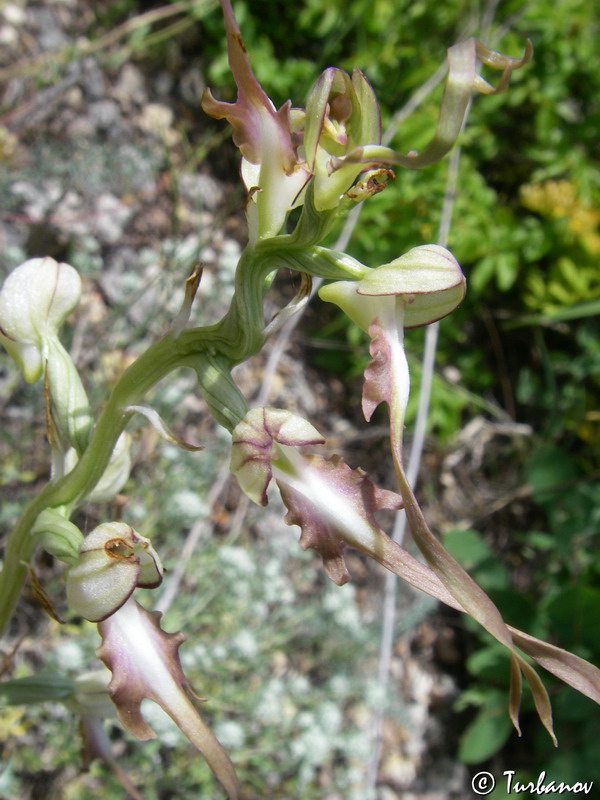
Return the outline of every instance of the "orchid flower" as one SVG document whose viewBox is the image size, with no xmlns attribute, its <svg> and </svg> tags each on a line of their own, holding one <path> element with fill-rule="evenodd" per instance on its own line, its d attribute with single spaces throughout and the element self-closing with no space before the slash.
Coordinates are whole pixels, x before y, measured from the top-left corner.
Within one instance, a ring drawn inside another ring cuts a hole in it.
<svg viewBox="0 0 600 800">
<path fill-rule="evenodd" d="M 278 233 L 289 210 L 310 176 L 306 166 L 298 159 L 295 138 L 292 128 L 290 100 L 277 110 L 254 76 L 242 37 L 229 0 L 221 0 L 225 24 L 229 63 L 237 85 L 238 95 L 235 104 L 215 100 L 208 88 L 204 91 L 201 108 L 208 114 L 218 119 L 226 118 L 232 124 L 234 141 L 242 153 L 242 177 L 249 195 L 246 209 L 249 222 L 251 240 L 273 236 Z"/>
<path fill-rule="evenodd" d="M 67 598 L 71 607 L 87 619 L 97 623 L 104 642 L 96 653 L 112 673 L 109 691 L 121 723 L 136 737 L 143 740 L 154 737 L 154 732 L 143 718 L 140 707 L 143 699 L 148 698 L 158 703 L 203 754 L 212 770 L 232 800 L 238 797 L 238 784 L 233 766 L 226 752 L 199 715 L 190 697 L 191 689 L 181 667 L 178 650 L 185 637 L 180 633 L 166 633 L 160 626 L 161 613 L 147 611 L 132 597 L 136 587 L 154 588 L 161 583 L 163 570 L 159 557 L 149 540 L 124 523 L 115 522 L 100 525 L 83 540 L 78 561 L 67 572 Z"/>
<path fill-rule="evenodd" d="M 76 269 L 65 263 L 59 263 L 50 257 L 30 259 L 14 269 L 7 277 L 0 292 L 0 341 L 15 360 L 27 382 L 36 382 L 41 375 L 48 352 L 66 318 L 78 304 L 81 296 L 81 281 Z"/>
<path fill-rule="evenodd" d="M 69 355 L 59 340 L 59 331 L 67 317 L 78 304 L 81 294 L 81 282 L 77 271 L 68 264 L 47 257 L 30 259 L 17 267 L 8 275 L 0 292 L 0 341 L 19 367 L 26 381 L 33 383 L 44 373 L 47 414 L 48 436 L 54 450 L 63 452 L 70 444 L 81 454 L 87 443 L 91 422 L 88 399 L 77 371 Z"/>
<path fill-rule="evenodd" d="M 372 359 L 365 372 L 362 402 L 364 416 L 369 422 L 376 407 L 384 401 L 388 406 L 392 455 L 401 496 L 414 540 L 440 583 L 459 607 L 475 619 L 510 651 L 512 660 L 509 712 L 515 728 L 519 731 L 518 714 L 523 673 L 530 684 L 540 718 L 555 742 L 549 698 L 539 676 L 516 649 L 511 634 L 499 612 L 488 596 L 448 552 L 430 530 L 405 474 L 402 461 L 402 444 L 404 420 L 409 390 L 409 372 L 403 342 L 403 328 L 428 324 L 450 313 L 462 299 L 465 291 L 465 281 L 459 266 L 450 252 L 436 245 L 417 247 L 390 264 L 374 269 L 358 282 L 336 282 L 320 289 L 320 298 L 336 303 L 371 337 L 370 351 Z"/>
<path fill-rule="evenodd" d="M 136 587 L 155 588 L 162 582 L 163 568 L 159 557 L 149 539 L 142 536 L 124 522 L 111 522 L 100 525 L 85 537 L 80 545 L 78 561 L 68 570 L 66 586 L 68 604 L 79 614 L 90 621 L 97 622 L 104 620 L 119 610 L 131 596 Z"/>
<path fill-rule="evenodd" d="M 319 213 L 335 209 L 344 197 L 361 200 L 382 189 L 391 173 L 384 167 L 396 165 L 412 168 L 424 166 L 442 158 L 454 146 L 464 121 L 473 89 L 488 94 L 501 92 L 507 88 L 512 71 L 526 63 L 531 57 L 532 49 L 529 41 L 522 59 L 512 58 L 488 49 L 472 38 L 448 49 L 448 77 L 434 138 L 421 154 L 411 151 L 405 156 L 381 144 L 381 127 L 379 107 L 372 87 L 360 70 L 355 69 L 352 76 L 335 67 L 324 71 L 309 94 L 306 109 L 292 108 L 289 99 L 278 111 L 255 77 L 229 0 L 221 0 L 226 30 L 229 62 L 237 87 L 236 103 L 217 101 L 208 88 L 201 99 L 205 113 L 218 119 L 226 119 L 232 124 L 234 141 L 242 153 L 241 174 L 248 192 L 247 209 L 251 243 L 279 234 L 289 210 L 303 203 L 303 193 L 309 181 L 314 179 L 314 206 Z M 504 71 L 496 88 L 477 73 L 478 61 Z M 368 173 L 357 189 L 351 189 L 361 173 Z"/>
<path fill-rule="evenodd" d="M 342 556 L 343 547 L 350 545 L 372 554 L 378 551 L 380 537 L 383 533 L 375 521 L 374 514 L 379 509 L 398 509 L 402 499 L 396 494 L 375 487 L 362 470 L 352 470 L 340 459 L 327 460 L 317 456 L 304 457 L 296 452 L 298 446 L 324 443 L 324 439 L 312 425 L 297 415 L 276 408 L 256 408 L 251 410 L 233 431 L 230 468 L 245 494 L 259 505 L 266 505 L 268 485 L 275 479 L 289 512 L 286 521 L 290 524 L 300 524 L 303 532 L 300 541 L 302 547 L 315 549 L 322 557 L 326 573 L 339 586 L 351 579 Z"/>
<path fill-rule="evenodd" d="M 370 335 L 372 361 L 367 371 L 362 403 L 365 416 L 368 422 L 377 404 L 385 399 L 393 408 L 394 425 L 402 429 L 409 393 L 409 372 L 403 343 L 404 329 L 425 325 L 442 318 L 452 312 L 464 297 L 466 285 L 465 279 L 455 257 L 447 250 L 437 245 L 426 245 L 415 248 L 392 262 L 371 270 L 359 281 L 337 281 L 319 289 L 319 296 L 324 300 L 335 303 L 360 327 Z"/>
<path fill-rule="evenodd" d="M 305 549 L 313 549 L 321 556 L 326 573 L 335 584 L 343 586 L 351 577 L 344 560 L 344 548 L 351 547 L 360 550 L 403 578 L 412 585 L 455 607 L 461 608 L 428 567 L 417 560 L 388 537 L 376 522 L 375 515 L 380 509 L 396 510 L 402 507 L 402 499 L 397 493 L 377 488 L 363 470 L 350 468 L 339 456 L 327 459 L 317 455 L 303 455 L 296 451 L 299 446 L 321 444 L 326 441 L 309 422 L 288 411 L 269 407 L 251 409 L 234 430 L 232 436 L 231 470 L 245 494 L 258 505 L 265 506 L 268 502 L 268 487 L 275 481 L 288 511 L 286 522 L 299 525 L 302 531 L 299 544 Z"/>
<path fill-rule="evenodd" d="M 181 633 L 166 633 L 160 626 L 161 612 L 148 612 L 131 596 L 118 611 L 100 623 L 99 629 L 104 641 L 97 654 L 114 675 L 108 689 L 117 708 L 117 714 L 120 721 L 133 735 L 142 740 L 154 738 L 155 733 L 143 718 L 140 708 L 142 699 L 148 698 L 159 704 L 203 755 L 211 769 L 226 791 L 230 800 L 237 800 L 239 788 L 234 768 L 227 753 L 198 713 L 190 698 L 191 689 L 181 667 L 177 650 L 186 637 Z"/>
<path fill-rule="evenodd" d="M 401 488 L 401 495 L 376 487 L 363 470 L 350 468 L 338 457 L 327 459 L 317 455 L 302 455 L 296 450 L 300 446 L 323 443 L 324 439 L 311 424 L 290 412 L 274 408 L 253 408 L 232 432 L 231 469 L 245 494 L 259 505 L 267 505 L 267 488 L 275 480 L 288 511 L 286 522 L 301 527 L 300 545 L 305 549 L 312 548 L 321 556 L 326 573 L 338 586 L 346 583 L 351 577 L 344 559 L 344 551 L 347 546 L 360 550 L 414 587 L 457 610 L 470 614 L 511 650 L 513 660 L 511 673 L 512 685 L 509 701 L 509 712 L 517 730 L 522 670 L 530 684 L 541 719 L 553 738 L 551 709 L 546 691 L 536 672 L 515 649 L 515 645 L 559 678 L 600 703 L 600 670 L 583 659 L 506 625 L 492 602 L 441 546 L 428 544 L 428 564 L 423 563 L 386 535 L 374 517 L 380 509 L 400 509 L 404 503 L 413 529 L 422 540 L 415 522 L 414 497 Z"/>
</svg>

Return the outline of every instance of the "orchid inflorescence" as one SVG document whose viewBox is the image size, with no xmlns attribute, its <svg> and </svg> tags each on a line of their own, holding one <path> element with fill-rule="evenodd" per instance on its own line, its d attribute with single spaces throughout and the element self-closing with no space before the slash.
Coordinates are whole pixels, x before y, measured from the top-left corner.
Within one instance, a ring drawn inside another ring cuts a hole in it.
<svg viewBox="0 0 600 800">
<path fill-rule="evenodd" d="M 584 660 L 507 625 L 495 605 L 431 533 L 403 468 L 402 440 L 409 389 L 409 371 L 403 343 L 404 329 L 426 325 L 451 313 L 463 299 L 467 283 L 459 265 L 449 250 L 434 244 L 418 246 L 387 264 L 371 267 L 321 244 L 340 215 L 384 189 L 395 167 L 419 168 L 443 157 L 457 141 L 474 90 L 489 94 L 506 90 L 512 71 L 530 60 L 530 43 L 519 60 L 491 51 L 471 38 L 448 50 L 448 77 L 433 141 L 422 151 L 402 154 L 382 145 L 378 104 L 371 85 L 359 70 L 326 69 L 310 92 L 305 110 L 286 104 L 277 110 L 255 77 L 229 0 L 222 0 L 229 62 L 238 88 L 235 103 L 219 101 L 207 89 L 201 101 L 206 114 L 229 121 L 240 153 L 249 241 L 239 260 L 233 303 L 221 321 L 209 327 L 187 327 L 200 276 L 199 270 L 187 279 L 182 307 L 171 329 L 124 372 L 95 422 L 81 379 L 58 334 L 81 297 L 81 282 L 73 267 L 46 257 L 29 260 L 10 273 L 0 293 L 0 340 L 28 382 L 42 380 L 53 469 L 49 484 L 25 509 L 7 543 L 0 583 L 0 620 L 5 627 L 16 604 L 27 567 L 37 546 L 65 563 L 66 603 L 75 614 L 97 624 L 103 643 L 96 653 L 113 675 L 109 682 L 97 674 L 69 687 L 65 696 L 82 717 L 89 755 L 102 757 L 136 797 L 135 790 L 115 765 L 97 720 L 111 713 L 105 698 L 111 697 L 123 725 L 141 740 L 155 735 L 141 714 L 140 702 L 146 697 L 161 705 L 204 756 L 230 799 L 240 793 L 232 761 L 199 715 L 177 654 L 184 635 L 163 632 L 159 613 L 146 611 L 134 598 L 136 588 L 157 588 L 163 579 L 163 566 L 152 542 L 125 522 L 107 521 L 84 536 L 69 518 L 82 502 L 101 502 L 117 495 L 131 474 L 130 439 L 125 429 L 133 414 L 142 414 L 166 438 L 182 447 L 190 447 L 170 433 L 156 412 L 142 404 L 144 396 L 161 378 L 183 365 L 195 371 L 200 389 L 214 418 L 231 433 L 231 469 L 244 493 L 259 506 L 268 504 L 268 489 L 275 484 L 288 511 L 286 521 L 301 527 L 300 546 L 317 550 L 329 578 L 341 586 L 351 578 L 344 556 L 345 548 L 356 548 L 425 593 L 474 618 L 511 653 L 509 712 L 517 731 L 522 677 L 529 683 L 540 718 L 554 739 L 549 696 L 528 657 L 600 703 L 600 672 Z M 231 375 L 232 368 L 259 351 L 274 328 L 264 323 L 263 297 L 276 271 L 285 266 L 302 275 L 301 293 L 280 313 L 283 320 L 297 312 L 308 295 L 311 277 L 329 280 L 318 292 L 322 300 L 336 305 L 370 337 L 371 360 L 365 371 L 362 407 L 367 422 L 381 403 L 387 405 L 397 492 L 376 487 L 363 470 L 350 468 L 341 458 L 304 453 L 298 448 L 317 448 L 326 441 L 310 422 L 280 407 L 250 408 Z M 387 536 L 374 517 L 378 509 L 404 509 L 421 559 Z M 479 62 L 502 70 L 496 88 L 479 76 Z M 292 232 L 285 229 L 292 210 L 299 209 Z"/>
</svg>

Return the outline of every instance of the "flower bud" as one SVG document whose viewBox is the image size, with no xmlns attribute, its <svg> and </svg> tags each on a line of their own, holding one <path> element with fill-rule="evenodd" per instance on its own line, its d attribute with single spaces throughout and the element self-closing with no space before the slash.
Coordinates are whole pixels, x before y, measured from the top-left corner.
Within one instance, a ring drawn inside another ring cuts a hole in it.
<svg viewBox="0 0 600 800">
<path fill-rule="evenodd" d="M 66 263 L 59 263 L 49 257 L 28 260 L 12 271 L 6 279 L 0 292 L 0 340 L 15 361 L 28 382 L 35 382 L 41 375 L 48 342 L 56 338 L 59 330 L 69 313 L 76 307 L 81 295 L 81 281 L 75 269 Z"/>
<path fill-rule="evenodd" d="M 332 209 L 338 206 L 343 195 L 352 185 L 357 177 L 366 168 L 361 164 L 353 163 L 343 164 L 335 172 L 331 168 L 331 158 L 340 158 L 362 145 L 379 143 L 381 139 L 381 124 L 379 108 L 373 89 L 361 71 L 356 68 L 351 76 L 338 68 L 329 68 L 320 75 L 307 100 L 304 134 L 304 146 L 307 162 L 314 176 L 314 200 L 316 209 L 320 211 Z"/>
<path fill-rule="evenodd" d="M 36 543 L 56 558 L 68 564 L 75 564 L 79 556 L 79 549 L 83 541 L 83 535 L 77 526 L 71 522 L 57 509 L 47 508 L 39 514 L 31 530 L 31 536 L 35 538 Z"/>
<path fill-rule="evenodd" d="M 93 503 L 111 502 L 128 480 L 131 469 L 131 437 L 124 431 L 119 437 L 104 473 L 92 491 L 87 495 L 86 500 Z M 71 447 L 65 455 L 65 472 L 71 471 L 77 463 L 77 451 Z"/>
</svg>

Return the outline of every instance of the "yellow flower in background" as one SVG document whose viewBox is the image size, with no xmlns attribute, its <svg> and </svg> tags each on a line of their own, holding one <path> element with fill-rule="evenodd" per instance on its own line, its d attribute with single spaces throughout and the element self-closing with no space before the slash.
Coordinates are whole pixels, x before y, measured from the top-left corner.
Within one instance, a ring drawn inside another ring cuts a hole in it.
<svg viewBox="0 0 600 800">
<path fill-rule="evenodd" d="M 591 205 L 577 196 L 577 188 L 573 183 L 567 180 L 550 180 L 545 182 L 527 184 L 521 187 L 521 202 L 527 208 L 538 213 L 542 216 L 557 219 L 566 218 L 569 231 L 590 254 L 600 254 L 600 210 Z"/>
</svg>

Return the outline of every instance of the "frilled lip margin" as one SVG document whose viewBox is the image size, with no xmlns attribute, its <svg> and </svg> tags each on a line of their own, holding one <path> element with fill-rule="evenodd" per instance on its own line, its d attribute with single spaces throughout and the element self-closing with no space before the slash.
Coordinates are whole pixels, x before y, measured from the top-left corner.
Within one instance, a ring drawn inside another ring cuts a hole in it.
<svg viewBox="0 0 600 800">
<path fill-rule="evenodd" d="M 401 495 L 377 488 L 362 470 L 353 470 L 339 458 L 326 459 L 316 455 L 304 456 L 297 451 L 298 446 L 319 443 L 323 439 L 310 424 L 293 414 L 272 408 L 257 408 L 251 410 L 233 432 L 231 467 L 245 493 L 261 506 L 267 503 L 267 489 L 272 480 L 276 481 L 288 511 L 286 521 L 301 527 L 300 546 L 315 549 L 321 557 L 328 576 L 339 585 L 351 579 L 344 557 L 344 549 L 348 546 L 359 549 L 419 590 L 472 617 L 509 649 L 512 659 L 509 713 L 517 730 L 523 673 L 529 683 L 540 718 L 555 742 L 549 698 L 539 677 L 517 648 L 553 674 L 600 704 L 600 670 L 583 659 L 507 625 L 490 599 L 447 552 L 428 529 L 404 475 L 399 473 Z M 429 563 L 423 563 L 386 535 L 376 522 L 375 515 L 379 509 L 399 509 L 404 504 L 411 528 Z M 377 396 L 377 402 L 387 398 Z"/>
<path fill-rule="evenodd" d="M 181 667 L 178 650 L 185 638 L 182 633 L 167 633 L 160 628 L 160 612 L 148 612 L 131 597 L 118 611 L 97 625 L 104 642 L 96 653 L 114 675 L 109 685 L 110 694 L 116 706 L 119 719 L 126 729 L 139 739 L 144 740 L 155 737 L 155 733 L 143 718 L 140 707 L 143 699 L 148 698 L 159 704 L 203 755 L 211 769 L 226 791 L 230 800 L 238 800 L 239 785 L 233 765 L 227 753 L 203 720 L 188 695 L 193 693 Z"/>
</svg>

